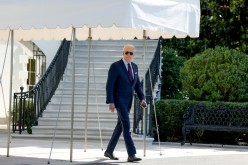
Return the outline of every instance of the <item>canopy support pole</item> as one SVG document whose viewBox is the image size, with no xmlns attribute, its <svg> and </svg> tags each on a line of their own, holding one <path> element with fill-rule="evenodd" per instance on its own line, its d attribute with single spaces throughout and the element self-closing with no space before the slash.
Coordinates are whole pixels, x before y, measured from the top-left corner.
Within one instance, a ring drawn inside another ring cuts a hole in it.
<svg viewBox="0 0 248 165">
<path fill-rule="evenodd" d="M 70 162 L 72 162 L 73 156 L 73 130 L 74 124 L 73 126 L 74 122 L 74 102 L 75 86 L 75 41 L 76 43 L 75 39 L 75 35 L 76 31 L 74 27 L 72 29 L 72 51 L 73 59 L 73 63 L 72 68 L 73 66 L 72 77 L 72 98 L 71 103 L 72 101 L 71 108 L 71 128 L 70 145 Z"/>
<path fill-rule="evenodd" d="M 12 84 L 13 78 L 12 80 L 13 76 L 13 55 L 14 39 L 14 31 L 12 30 L 10 30 L 11 34 L 11 52 L 10 67 L 10 80 L 9 95 L 9 109 L 8 122 L 7 120 L 8 124 L 8 134 L 7 149 L 7 157 L 9 157 L 10 143 L 10 130 L 11 120 L 11 116 L 12 100 Z"/>
<path fill-rule="evenodd" d="M 88 39 L 89 43 L 88 48 L 88 68 L 87 83 L 87 87 L 86 91 L 87 89 L 86 100 L 86 106 L 85 121 L 85 141 L 84 152 L 86 152 L 87 144 L 87 132 L 88 116 L 88 106 L 89 90 L 89 80 L 90 76 L 89 78 L 90 74 L 90 54 L 92 38 L 91 30 L 93 29 L 89 28 L 89 32 Z"/>
<path fill-rule="evenodd" d="M 95 98 L 97 106 L 97 111 L 98 125 L 100 137 L 101 149 L 103 152 L 103 148 L 102 135 L 101 127 L 100 116 L 99 109 L 98 100 L 98 96 L 96 90 L 97 92 L 95 73 L 95 65 L 94 58 L 94 54 L 92 55 L 92 59 L 93 67 L 92 65 L 93 69 L 94 83 L 95 90 L 94 88 L 95 96 Z"/>
<path fill-rule="evenodd" d="M 160 142 L 160 138 L 157 119 L 156 109 L 155 100 L 153 96 L 152 97 L 152 101 L 154 113 L 155 121 L 156 125 L 156 129 L 157 133 L 159 146 L 160 156 L 162 155 L 161 147 Z M 149 81 L 151 82 L 150 84 L 151 86 L 149 87 L 153 90 L 151 92 L 153 95 L 154 92 L 152 80 L 151 73 L 150 65 L 148 70 L 149 72 Z M 159 47 L 160 45 L 161 43 L 159 43 Z M 160 42 L 160 40 L 158 41 Z"/>
<path fill-rule="evenodd" d="M 146 73 L 145 68 L 146 70 L 146 64 L 145 64 L 146 62 L 145 57 L 146 59 L 145 55 L 146 57 L 146 40 L 147 42 L 146 30 L 143 30 L 143 35 L 144 47 L 143 54 L 144 52 L 143 57 L 143 92 L 145 95 L 146 98 Z M 147 123 L 146 119 L 147 117 L 146 108 L 143 108 L 143 141 L 144 145 L 143 143 L 144 147 L 143 145 L 144 149 L 144 158 L 146 155 L 146 133 L 147 135 L 146 126 L 146 121 Z"/>
</svg>

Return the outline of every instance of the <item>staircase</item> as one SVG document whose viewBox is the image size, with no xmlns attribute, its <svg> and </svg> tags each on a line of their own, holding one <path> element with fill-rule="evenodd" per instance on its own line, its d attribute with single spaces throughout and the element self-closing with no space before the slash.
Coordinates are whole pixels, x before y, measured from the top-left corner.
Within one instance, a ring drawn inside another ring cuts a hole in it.
<svg viewBox="0 0 248 165">
<path fill-rule="evenodd" d="M 122 58 L 122 46 L 128 43 L 135 45 L 136 51 L 134 61 L 139 66 L 139 74 L 141 81 L 144 74 L 143 64 L 144 40 L 108 40 L 104 41 L 98 40 L 96 41 L 92 41 L 90 53 L 90 67 L 89 86 L 87 128 L 87 140 L 100 140 L 100 134 L 103 140 L 109 140 L 117 121 L 117 116 L 116 112 L 112 113 L 108 111 L 108 105 L 105 103 L 106 99 L 106 93 L 105 89 L 107 78 L 108 70 L 111 64 L 112 63 Z M 39 118 L 38 125 L 32 127 L 32 134 L 23 134 L 19 135 L 13 134 L 12 137 L 17 138 L 25 137 L 26 138 L 33 138 L 52 139 L 55 134 L 55 139 L 69 139 L 71 134 L 72 84 L 73 62 L 72 51 L 69 56 L 67 67 L 64 74 L 63 79 L 60 83 L 55 93 L 43 114 L 43 116 Z M 83 140 L 85 135 L 86 109 L 87 80 L 88 70 L 88 49 L 89 41 L 76 41 L 75 48 L 75 82 L 74 105 L 74 121 L 73 125 L 74 129 L 74 139 Z M 145 62 L 146 64 L 145 73 L 153 57 L 157 44 L 158 40 L 146 40 L 146 58 Z M 134 140 L 143 140 L 142 136 L 133 135 Z M 132 109 L 130 114 L 131 124 L 131 128 L 132 126 L 133 113 Z M 150 140 L 154 140 L 151 137 Z"/>
</svg>

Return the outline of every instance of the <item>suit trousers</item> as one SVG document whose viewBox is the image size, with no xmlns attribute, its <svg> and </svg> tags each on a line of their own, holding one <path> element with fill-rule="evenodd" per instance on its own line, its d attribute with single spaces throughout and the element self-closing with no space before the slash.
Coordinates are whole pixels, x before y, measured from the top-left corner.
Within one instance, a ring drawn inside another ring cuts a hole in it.
<svg viewBox="0 0 248 165">
<path fill-rule="evenodd" d="M 127 109 L 121 109 L 117 108 L 118 121 L 117 122 L 116 126 L 114 130 L 111 138 L 107 147 L 107 150 L 105 150 L 109 153 L 113 153 L 114 150 L 116 146 L 118 141 L 121 134 L 122 132 L 124 137 L 125 145 L 127 150 L 128 156 L 131 156 L 136 154 L 136 149 L 133 142 L 131 135 L 130 129 L 130 125 L 129 110 Z"/>
</svg>

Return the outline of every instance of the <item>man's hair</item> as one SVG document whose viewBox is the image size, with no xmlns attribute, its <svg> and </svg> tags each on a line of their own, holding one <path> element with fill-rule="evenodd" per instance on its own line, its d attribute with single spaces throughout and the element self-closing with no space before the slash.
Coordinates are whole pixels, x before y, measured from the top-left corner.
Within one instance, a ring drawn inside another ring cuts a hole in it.
<svg viewBox="0 0 248 165">
<path fill-rule="evenodd" d="M 123 52 L 125 48 L 128 47 L 133 47 L 135 52 L 135 46 L 131 44 L 125 44 L 123 47 Z"/>
</svg>

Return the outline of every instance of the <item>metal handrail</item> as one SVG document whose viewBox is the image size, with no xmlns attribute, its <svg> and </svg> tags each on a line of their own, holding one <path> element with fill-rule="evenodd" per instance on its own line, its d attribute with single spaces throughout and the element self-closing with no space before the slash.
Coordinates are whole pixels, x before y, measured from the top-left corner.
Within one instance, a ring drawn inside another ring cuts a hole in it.
<svg viewBox="0 0 248 165">
<path fill-rule="evenodd" d="M 155 50 L 154 56 L 147 71 L 146 70 L 145 81 L 146 89 L 145 93 L 146 97 L 146 100 L 148 104 L 148 110 L 144 112 L 148 113 L 147 114 L 146 117 L 149 119 L 144 119 L 147 121 L 145 126 L 147 135 L 151 137 L 153 133 L 152 128 L 152 122 L 153 102 L 153 92 L 155 85 L 160 77 L 160 68 L 161 62 L 160 58 L 161 52 L 160 54 L 160 49 L 162 38 L 159 38 L 157 45 L 156 52 Z M 143 108 L 140 107 L 140 101 L 136 94 L 135 96 L 134 99 L 134 113 L 133 128 L 133 132 L 136 134 L 143 134 L 144 130 L 142 123 L 143 123 Z M 143 87 L 143 81 L 142 79 L 141 84 Z M 148 123 L 148 127 L 147 129 L 147 125 Z"/>
<path fill-rule="evenodd" d="M 32 90 L 23 93 L 23 87 L 20 88 L 22 92 L 14 93 L 14 100 L 12 112 L 12 130 L 15 134 L 15 131 L 19 131 L 19 135 L 26 129 L 28 133 L 32 133 L 31 127 L 38 124 L 38 118 L 42 116 L 42 114 L 52 97 L 59 84 L 59 83 L 63 76 L 68 60 L 71 42 L 64 39 L 61 44 L 54 58 L 48 68 L 44 74 Z"/>
</svg>

